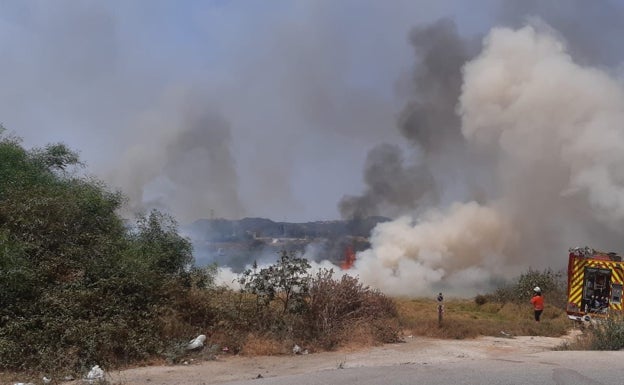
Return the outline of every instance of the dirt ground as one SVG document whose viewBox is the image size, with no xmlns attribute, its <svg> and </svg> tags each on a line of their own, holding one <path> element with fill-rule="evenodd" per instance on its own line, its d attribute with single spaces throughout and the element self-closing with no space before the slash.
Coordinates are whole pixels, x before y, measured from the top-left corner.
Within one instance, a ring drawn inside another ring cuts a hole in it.
<svg viewBox="0 0 624 385">
<path fill-rule="evenodd" d="M 372 366 L 387 366 L 407 364 L 432 364 L 469 359 L 490 358 L 494 357 L 503 358 L 507 355 L 529 354 L 549 350 L 575 337 L 575 332 L 561 338 L 516 336 L 511 338 L 501 334 L 501 337 L 484 337 L 466 340 L 444 340 L 407 336 L 404 342 L 357 350 L 347 350 L 300 355 L 248 357 L 223 354 L 213 361 L 191 362 L 186 365 L 143 367 L 107 373 L 107 377 L 112 384 L 155 385 L 207 385 L 262 377 L 266 378 L 271 377 L 345 368 Z"/>
</svg>

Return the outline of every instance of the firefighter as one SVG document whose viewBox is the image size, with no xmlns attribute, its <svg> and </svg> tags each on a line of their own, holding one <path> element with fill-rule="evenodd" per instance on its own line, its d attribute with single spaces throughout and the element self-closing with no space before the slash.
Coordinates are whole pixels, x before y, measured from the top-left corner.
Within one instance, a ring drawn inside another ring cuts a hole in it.
<svg viewBox="0 0 624 385">
<path fill-rule="evenodd" d="M 534 309 L 534 314 L 535 320 L 536 322 L 540 322 L 540 318 L 544 308 L 544 300 L 542 295 L 541 290 L 537 285 L 533 290 L 535 295 L 531 298 L 530 303 L 533 305 Z"/>
</svg>

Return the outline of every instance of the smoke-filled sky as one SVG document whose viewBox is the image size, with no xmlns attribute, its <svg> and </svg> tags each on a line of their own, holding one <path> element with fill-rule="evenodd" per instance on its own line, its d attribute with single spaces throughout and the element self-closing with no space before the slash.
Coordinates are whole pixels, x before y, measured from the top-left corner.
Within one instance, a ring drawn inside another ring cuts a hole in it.
<svg viewBox="0 0 624 385">
<path fill-rule="evenodd" d="M 239 218 L 260 216 L 283 221 L 302 221 L 384 215 L 397 219 L 379 226 L 372 234 L 372 249 L 360 254 L 355 268 L 364 280 L 394 293 L 424 292 L 462 281 L 454 290 L 478 289 L 527 267 L 556 266 L 569 246 L 588 245 L 622 251 L 624 208 L 624 108 L 623 67 L 624 1 L 568 1 L 544 2 L 536 0 L 432 1 L 395 0 L 293 1 L 144 1 L 0 0 L 0 122 L 31 147 L 60 141 L 79 151 L 91 172 L 128 195 L 130 212 L 154 207 L 171 212 L 182 224 L 209 217 Z"/>
</svg>

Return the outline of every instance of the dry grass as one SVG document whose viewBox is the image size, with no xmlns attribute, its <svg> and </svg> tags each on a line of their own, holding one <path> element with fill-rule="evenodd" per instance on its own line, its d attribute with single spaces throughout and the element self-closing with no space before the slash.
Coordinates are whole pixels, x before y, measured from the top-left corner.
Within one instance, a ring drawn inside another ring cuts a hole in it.
<svg viewBox="0 0 624 385">
<path fill-rule="evenodd" d="M 538 324 L 533 321 L 533 312 L 530 305 L 521 305 L 510 303 L 505 304 L 489 302 L 478 306 L 474 300 L 462 299 L 450 300 L 445 303 L 446 310 L 442 327 L 438 327 L 436 301 L 428 299 L 394 298 L 398 312 L 397 319 L 387 318 L 383 319 L 383 323 L 396 322 L 405 335 L 417 335 L 435 338 L 458 339 L 473 338 L 484 335 L 500 336 L 502 331 L 515 335 L 563 336 L 571 326 L 563 310 L 549 305 L 542 316 L 542 322 Z M 290 338 L 270 333 L 247 332 L 243 334 L 224 334 L 216 330 L 211 336 L 211 342 L 232 347 L 232 344 L 240 346 L 240 351 L 230 351 L 250 356 L 292 354 L 292 347 L 296 343 L 312 352 L 326 350 L 318 341 L 295 341 Z M 379 344 L 384 339 L 377 335 L 385 329 L 368 320 L 364 321 L 356 320 L 337 331 L 336 339 L 337 343 L 332 349 L 338 348 L 350 350 L 354 350 Z M 234 344 L 234 340 L 240 341 Z"/>
<path fill-rule="evenodd" d="M 441 327 L 438 326 L 436 301 L 429 299 L 394 298 L 398 314 L 397 318 L 382 318 L 383 326 L 370 321 L 356 321 L 341 330 L 337 336 L 337 348 L 354 350 L 378 344 L 385 339 L 379 336 L 388 322 L 396 322 L 405 335 L 415 335 L 436 338 L 457 339 L 474 338 L 482 335 L 501 336 L 501 331 L 516 335 L 562 336 L 572 327 L 563 310 L 552 306 L 547 306 L 539 324 L 534 322 L 532 308 L 527 304 L 499 303 L 489 302 L 478 306 L 474 300 L 460 299 L 446 301 L 444 319 Z M 229 321 L 222 321 L 209 334 L 210 343 L 220 346 L 240 346 L 240 352 L 230 348 L 230 353 L 238 353 L 250 356 L 292 354 L 292 347 L 296 343 L 312 352 L 324 350 L 322 345 L 309 341 L 309 345 L 304 342 L 253 332 L 236 332 Z M 22 374 L 0 373 L 0 383 L 12 383 L 36 378 Z M 182 333 L 171 315 L 167 314 L 163 316 L 172 318 L 167 322 L 163 323 L 169 326 L 165 331 L 173 336 Z M 586 349 L 591 341 L 582 339 L 566 346 L 561 346 L 561 349 Z M 223 307 L 219 310 L 231 312 L 233 316 L 242 315 L 241 309 Z M 230 304 L 235 303 L 242 304 L 242 299 L 238 296 L 239 302 L 226 301 Z"/>
<path fill-rule="evenodd" d="M 478 305 L 472 300 L 450 300 L 445 303 L 445 311 L 442 326 L 438 326 L 437 313 L 437 306 L 435 300 L 419 299 L 396 298 L 400 323 L 405 333 L 422 336 L 457 339 L 472 338 L 482 335 L 500 336 L 502 331 L 515 335 L 526 335 L 559 336 L 564 335 L 571 325 L 563 310 L 551 306 L 547 306 L 542 316 L 542 322 L 536 323 L 533 319 L 533 309 L 528 305 L 489 303 Z"/>
<path fill-rule="evenodd" d="M 445 304 L 445 312 L 442 326 L 438 327 L 437 314 L 437 305 L 434 300 L 424 299 L 394 298 L 398 312 L 398 322 L 405 335 L 415 335 L 435 338 L 456 339 L 474 338 L 480 336 L 500 336 L 502 331 L 514 335 L 549 336 L 562 336 L 570 329 L 571 325 L 563 310 L 552 306 L 547 306 L 542 316 L 542 322 L 536 323 L 533 319 L 533 311 L 530 305 L 491 303 L 477 305 L 474 300 L 462 299 L 449 300 Z M 380 339 L 376 335 L 379 331 L 372 322 L 356 322 L 343 330 L 338 338 L 340 342 L 335 348 L 354 350 L 379 344 Z M 278 340 L 273 337 L 248 334 L 243 344 L 241 353 L 247 355 L 268 355 L 291 354 L 291 349 L 295 342 Z M 308 346 L 312 351 L 323 350 L 322 346 L 315 344 Z M 391 322 L 387 318 L 384 322 Z"/>
<path fill-rule="evenodd" d="M 366 347 L 368 347 L 380 344 L 375 338 L 373 330 L 370 323 L 366 322 L 357 322 L 346 330 L 343 330 L 343 335 L 339 338 L 342 342 L 337 346 L 346 350 L 357 350 Z"/>
<path fill-rule="evenodd" d="M 533 321 L 533 312 L 530 305 L 506 304 L 491 302 L 479 305 L 473 300 L 461 299 L 446 301 L 444 318 L 442 327 L 438 326 L 436 301 L 429 299 L 393 298 L 398 312 L 397 318 L 388 317 L 381 319 L 382 326 L 368 319 L 362 321 L 354 320 L 338 330 L 334 330 L 336 343 L 331 349 L 337 348 L 354 350 L 365 347 L 376 345 L 391 338 L 380 337 L 389 323 L 396 323 L 398 328 L 406 335 L 416 335 L 437 338 L 458 339 L 473 338 L 483 335 L 500 336 L 502 331 L 515 335 L 561 336 L 565 334 L 571 325 L 563 310 L 549 305 L 542 316 L 542 322 L 538 324 Z M 233 304 L 241 305 L 251 300 L 238 295 L 231 297 L 233 293 L 224 293 L 225 297 L 216 296 L 211 299 L 212 305 L 219 304 L 218 308 L 223 313 L 231 313 L 234 319 L 221 321 L 209 334 L 211 343 L 223 346 L 229 346 L 230 352 L 253 356 L 258 355 L 268 355 L 291 354 L 292 346 L 296 343 L 303 345 L 311 351 L 320 351 L 328 348 L 318 341 L 295 341 L 282 334 L 252 332 L 240 330 L 231 324 L 238 317 L 245 319 L 251 316 L 243 310 L 250 305 L 234 308 Z M 172 334 L 177 334 L 178 330 L 168 330 Z"/>
<path fill-rule="evenodd" d="M 295 345 L 292 342 L 288 341 L 278 341 L 272 338 L 261 336 L 251 333 L 247 337 L 242 347 L 241 354 L 251 356 L 267 356 L 285 354 Z"/>
<path fill-rule="evenodd" d="M 594 340 L 592 334 L 584 330 L 573 339 L 569 341 L 565 341 L 559 345 L 554 348 L 554 350 L 561 351 L 582 351 L 595 350 L 593 348 Z"/>
</svg>

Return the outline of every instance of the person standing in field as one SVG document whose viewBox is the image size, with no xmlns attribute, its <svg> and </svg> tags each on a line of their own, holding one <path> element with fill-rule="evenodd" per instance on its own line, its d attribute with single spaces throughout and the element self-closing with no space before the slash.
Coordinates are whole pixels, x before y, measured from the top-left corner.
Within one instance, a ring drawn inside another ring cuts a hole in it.
<svg viewBox="0 0 624 385">
<path fill-rule="evenodd" d="M 442 326 L 442 322 L 444 310 L 444 306 L 443 303 L 444 299 L 442 294 L 441 291 L 438 295 L 437 299 L 438 319 L 438 324 L 440 328 Z"/>
<path fill-rule="evenodd" d="M 540 318 L 544 308 L 544 300 L 540 288 L 536 286 L 533 290 L 534 291 L 534 295 L 531 299 L 530 301 L 534 308 L 534 314 L 535 320 L 536 322 L 540 322 Z"/>
</svg>

